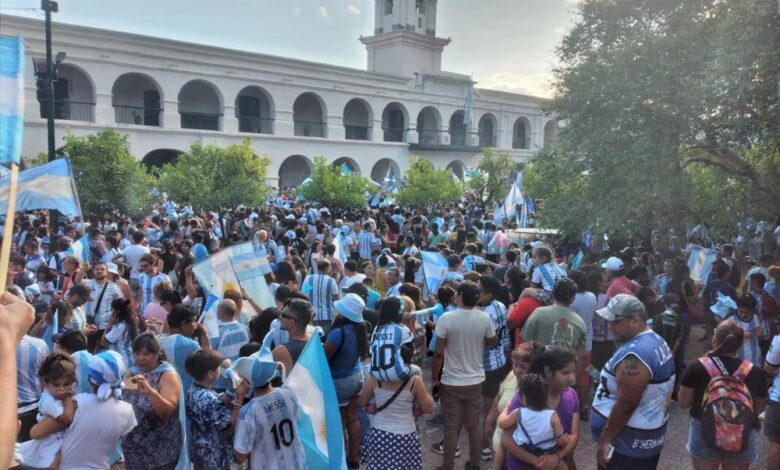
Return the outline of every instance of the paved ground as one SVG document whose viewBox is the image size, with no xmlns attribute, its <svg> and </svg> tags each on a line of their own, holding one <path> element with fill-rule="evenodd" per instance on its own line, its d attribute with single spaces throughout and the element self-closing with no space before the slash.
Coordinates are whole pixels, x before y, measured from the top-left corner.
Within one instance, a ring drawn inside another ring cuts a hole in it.
<svg viewBox="0 0 780 470">
<path fill-rule="evenodd" d="M 687 441 L 689 417 L 688 412 L 680 409 L 673 403 L 671 410 L 671 415 L 666 435 L 666 442 L 662 452 L 658 469 L 664 469 L 685 470 L 692 469 L 691 460 L 685 446 Z M 575 452 L 575 461 L 579 470 L 596 470 L 596 446 L 590 437 L 588 421 L 581 421 L 581 435 L 579 444 Z M 426 424 L 424 417 L 420 422 L 420 431 L 423 449 L 423 465 L 425 470 L 432 470 L 441 464 L 442 457 L 430 450 L 431 444 L 440 440 L 442 435 L 442 428 L 431 427 Z M 696 325 L 692 334 L 693 341 L 688 349 L 687 354 L 689 360 L 697 358 L 704 353 L 707 342 L 697 341 L 703 334 L 703 329 Z M 759 455 L 759 460 L 751 468 L 766 469 L 767 448 L 764 436 L 760 436 L 757 442 Z M 461 457 L 456 459 L 456 469 L 463 468 L 468 458 L 468 448 L 466 432 L 462 431 L 460 438 Z M 481 462 L 481 469 L 489 469 L 492 462 Z M 430 374 L 430 358 L 424 365 L 426 374 Z"/>
</svg>

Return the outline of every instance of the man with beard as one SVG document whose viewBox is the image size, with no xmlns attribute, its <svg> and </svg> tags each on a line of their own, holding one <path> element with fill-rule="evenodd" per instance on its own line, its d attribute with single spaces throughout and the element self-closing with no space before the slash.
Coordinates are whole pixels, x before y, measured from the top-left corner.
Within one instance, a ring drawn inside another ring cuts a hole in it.
<svg viewBox="0 0 780 470">
<path fill-rule="evenodd" d="M 94 265 L 92 270 L 93 278 L 82 282 L 90 289 L 93 300 L 84 305 L 87 316 L 87 322 L 95 325 L 97 330 L 88 337 L 88 346 L 87 348 L 90 353 L 95 354 L 99 345 L 104 332 L 108 326 L 111 316 L 111 305 L 114 299 L 124 296 L 118 285 L 108 279 L 108 268 L 106 262 L 100 261 Z"/>
</svg>

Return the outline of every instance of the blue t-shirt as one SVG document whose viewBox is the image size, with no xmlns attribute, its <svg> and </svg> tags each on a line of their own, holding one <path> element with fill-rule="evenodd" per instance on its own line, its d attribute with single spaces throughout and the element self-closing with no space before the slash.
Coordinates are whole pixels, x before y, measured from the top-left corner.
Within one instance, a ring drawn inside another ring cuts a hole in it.
<svg viewBox="0 0 780 470">
<path fill-rule="evenodd" d="M 348 377 L 362 369 L 358 349 L 357 338 L 354 324 L 347 324 L 341 327 L 332 329 L 327 338 L 327 343 L 336 348 L 336 352 L 330 360 L 330 368 L 332 377 L 336 379 Z"/>
</svg>

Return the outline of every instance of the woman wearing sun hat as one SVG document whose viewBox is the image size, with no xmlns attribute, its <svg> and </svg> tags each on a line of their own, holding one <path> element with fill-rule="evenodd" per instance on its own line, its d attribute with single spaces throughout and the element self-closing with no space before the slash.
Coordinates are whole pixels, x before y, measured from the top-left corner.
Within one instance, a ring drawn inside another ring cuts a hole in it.
<svg viewBox="0 0 780 470">
<path fill-rule="evenodd" d="M 343 426 L 347 432 L 347 441 L 346 445 L 348 468 L 359 468 L 359 456 L 361 441 L 361 430 L 357 415 L 357 399 L 364 382 L 362 360 L 368 357 L 368 337 L 362 313 L 365 308 L 365 301 L 356 294 L 350 293 L 340 300 L 336 301 L 334 305 L 337 315 L 334 320 L 324 348 L 329 361 L 331 374 L 333 378 Z"/>
</svg>

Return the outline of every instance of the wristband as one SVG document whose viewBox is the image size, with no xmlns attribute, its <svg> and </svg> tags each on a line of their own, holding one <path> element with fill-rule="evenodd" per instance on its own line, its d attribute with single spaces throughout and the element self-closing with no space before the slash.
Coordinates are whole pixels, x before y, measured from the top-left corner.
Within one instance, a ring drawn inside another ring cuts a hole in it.
<svg viewBox="0 0 780 470">
<path fill-rule="evenodd" d="M 232 405 L 235 406 L 239 406 L 239 407 L 243 406 L 243 402 L 235 400 L 233 402 L 232 400 Z"/>
</svg>

